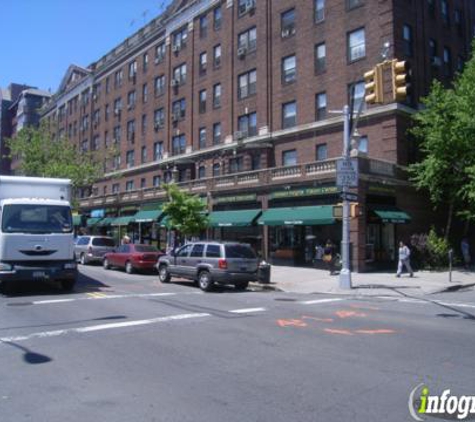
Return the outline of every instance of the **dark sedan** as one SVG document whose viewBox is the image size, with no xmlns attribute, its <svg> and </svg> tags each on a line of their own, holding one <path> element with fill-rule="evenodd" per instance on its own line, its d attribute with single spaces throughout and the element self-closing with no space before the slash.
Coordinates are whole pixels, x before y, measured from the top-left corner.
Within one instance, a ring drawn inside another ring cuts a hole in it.
<svg viewBox="0 0 475 422">
<path fill-rule="evenodd" d="M 159 257 L 164 254 L 154 246 L 141 244 L 126 244 L 120 246 L 113 252 L 106 253 L 104 256 L 103 265 L 104 269 L 109 269 L 113 267 L 124 268 L 127 273 L 131 274 L 137 271 L 148 271 L 155 270 L 155 265 Z"/>
</svg>

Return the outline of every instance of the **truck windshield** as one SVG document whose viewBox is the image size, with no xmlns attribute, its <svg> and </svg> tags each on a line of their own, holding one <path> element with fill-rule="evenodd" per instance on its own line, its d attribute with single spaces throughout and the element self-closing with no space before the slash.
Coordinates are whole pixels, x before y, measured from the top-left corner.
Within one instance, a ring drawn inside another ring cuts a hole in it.
<svg viewBox="0 0 475 422">
<path fill-rule="evenodd" d="M 73 231 L 70 207 L 65 206 L 34 204 L 11 204 L 3 206 L 2 221 L 2 231 L 6 233 L 69 233 Z"/>
</svg>

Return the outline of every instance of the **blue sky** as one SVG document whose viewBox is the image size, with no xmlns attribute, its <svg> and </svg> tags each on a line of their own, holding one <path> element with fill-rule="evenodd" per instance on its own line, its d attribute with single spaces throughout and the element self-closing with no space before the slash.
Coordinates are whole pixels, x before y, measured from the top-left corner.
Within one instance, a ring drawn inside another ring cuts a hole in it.
<svg viewBox="0 0 475 422">
<path fill-rule="evenodd" d="M 2 39 L 2 45 L 0 49 L 0 87 L 4 88 L 12 82 L 28 84 L 46 90 L 50 89 L 54 92 L 58 87 L 69 65 L 76 64 L 85 67 L 98 59 L 123 40 L 159 14 L 163 7 L 170 3 L 170 0 L 0 0 L 0 32 Z"/>
</svg>

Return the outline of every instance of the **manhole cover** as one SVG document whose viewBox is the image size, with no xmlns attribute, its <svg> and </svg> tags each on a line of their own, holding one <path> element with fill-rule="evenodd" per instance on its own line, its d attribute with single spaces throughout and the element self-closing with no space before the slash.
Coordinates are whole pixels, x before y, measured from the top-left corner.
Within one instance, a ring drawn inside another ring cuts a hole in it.
<svg viewBox="0 0 475 422">
<path fill-rule="evenodd" d="M 28 306 L 34 304 L 31 302 L 16 302 L 12 303 L 8 303 L 7 306 Z"/>
</svg>

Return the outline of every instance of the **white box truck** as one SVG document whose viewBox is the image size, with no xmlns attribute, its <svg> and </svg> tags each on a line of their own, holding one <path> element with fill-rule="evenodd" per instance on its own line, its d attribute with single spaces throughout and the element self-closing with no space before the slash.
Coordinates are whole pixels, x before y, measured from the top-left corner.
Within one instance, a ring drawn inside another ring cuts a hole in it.
<svg viewBox="0 0 475 422">
<path fill-rule="evenodd" d="M 21 280 L 45 280 L 58 282 L 64 290 L 73 290 L 77 277 L 77 265 L 74 258 L 74 239 L 71 209 L 71 180 L 65 179 L 30 177 L 0 176 L 0 282 L 10 288 L 12 283 Z"/>
</svg>

